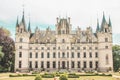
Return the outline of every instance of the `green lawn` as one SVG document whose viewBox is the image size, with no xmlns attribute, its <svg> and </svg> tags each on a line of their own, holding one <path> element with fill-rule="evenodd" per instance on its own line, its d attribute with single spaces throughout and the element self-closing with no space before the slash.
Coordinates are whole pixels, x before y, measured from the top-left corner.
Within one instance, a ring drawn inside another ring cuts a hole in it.
<svg viewBox="0 0 120 80">
<path fill-rule="evenodd" d="M 70 78 L 67 80 L 120 80 L 120 79 L 116 79 L 108 76 L 109 77 L 101 76 L 82 76 L 79 78 Z M 9 74 L 17 74 L 15 73 L 0 73 L 0 80 L 34 80 L 35 78 L 36 77 L 32 77 L 30 76 L 31 77 L 27 76 L 29 77 L 9 77 Z M 43 80 L 54 80 L 54 78 L 43 78 Z M 58 80 L 58 79 L 57 78 L 57 80 Z"/>
</svg>

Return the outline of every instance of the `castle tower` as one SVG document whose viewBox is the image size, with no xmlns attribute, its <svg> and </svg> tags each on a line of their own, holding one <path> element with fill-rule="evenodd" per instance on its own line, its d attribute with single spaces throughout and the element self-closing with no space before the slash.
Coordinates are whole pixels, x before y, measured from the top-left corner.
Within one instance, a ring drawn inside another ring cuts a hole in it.
<svg viewBox="0 0 120 80">
<path fill-rule="evenodd" d="M 61 34 L 70 34 L 71 33 L 71 29 L 70 18 L 66 19 L 62 18 L 64 19 L 57 18 L 56 31 L 56 33 L 60 35 Z"/>
<path fill-rule="evenodd" d="M 104 13 L 103 12 L 103 17 L 101 27 L 99 33 L 97 33 L 98 40 L 99 52 L 100 53 L 99 58 L 99 67 L 100 71 L 109 71 L 110 69 L 113 70 L 113 64 L 112 49 L 112 35 L 111 32 L 112 34 L 111 29 L 110 25 L 111 27 L 111 22 L 109 18 L 109 24 L 107 23 L 105 17 Z M 98 27 L 97 28 L 98 30 Z"/>
<path fill-rule="evenodd" d="M 15 71 L 23 69 L 22 70 L 22 71 L 26 71 L 28 68 L 28 54 L 29 50 L 28 52 L 29 46 L 29 42 L 30 32 L 29 34 L 30 30 L 29 28 L 29 33 L 26 29 L 26 27 L 24 15 L 24 9 L 23 11 L 22 19 L 19 25 L 18 20 L 18 19 L 17 17 L 16 27 L 15 42 L 16 51 L 15 58 L 16 58 L 15 63 Z M 30 28 L 30 25 L 29 26 Z"/>
</svg>

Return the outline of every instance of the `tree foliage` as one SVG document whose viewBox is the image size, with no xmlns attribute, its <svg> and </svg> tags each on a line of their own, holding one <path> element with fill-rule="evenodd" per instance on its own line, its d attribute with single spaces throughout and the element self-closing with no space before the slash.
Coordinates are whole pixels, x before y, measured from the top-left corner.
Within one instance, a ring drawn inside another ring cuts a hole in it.
<svg viewBox="0 0 120 80">
<path fill-rule="evenodd" d="M 2 46 L 2 51 L 4 54 L 4 55 L 1 60 L 0 62 L 0 66 L 1 66 L 9 71 L 13 71 L 14 69 L 14 57 L 15 45 L 13 39 L 9 37 L 9 33 L 10 34 L 8 30 L 3 28 L 0 28 L 0 46 Z"/>
<path fill-rule="evenodd" d="M 39 75 L 38 74 L 35 78 L 35 80 L 42 80 L 42 77 Z"/>
<path fill-rule="evenodd" d="M 120 67 L 120 46 L 119 45 L 115 45 L 112 47 L 113 57 L 113 63 L 114 71 L 118 71 Z"/>
<path fill-rule="evenodd" d="M 59 79 L 60 80 L 68 80 L 67 76 L 65 75 L 61 75 Z"/>
<path fill-rule="evenodd" d="M 3 58 L 4 54 L 2 51 L 2 47 L 0 45 L 0 62 L 2 58 Z"/>
</svg>

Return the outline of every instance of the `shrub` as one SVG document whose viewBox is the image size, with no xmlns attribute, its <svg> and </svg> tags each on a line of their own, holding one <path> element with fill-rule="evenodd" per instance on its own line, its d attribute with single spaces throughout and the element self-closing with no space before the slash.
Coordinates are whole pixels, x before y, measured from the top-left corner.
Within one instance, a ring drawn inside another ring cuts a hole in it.
<svg viewBox="0 0 120 80">
<path fill-rule="evenodd" d="M 42 80 L 42 77 L 39 75 L 38 74 L 35 78 L 35 80 Z"/>
<path fill-rule="evenodd" d="M 68 79 L 65 75 L 61 75 L 59 79 L 60 80 L 68 80 Z"/>
<path fill-rule="evenodd" d="M 79 75 L 74 74 L 76 73 L 70 73 L 72 74 L 68 74 L 68 78 L 79 78 Z"/>
<path fill-rule="evenodd" d="M 54 78 L 56 76 L 53 74 L 44 73 L 46 74 L 42 75 L 43 78 Z"/>
</svg>

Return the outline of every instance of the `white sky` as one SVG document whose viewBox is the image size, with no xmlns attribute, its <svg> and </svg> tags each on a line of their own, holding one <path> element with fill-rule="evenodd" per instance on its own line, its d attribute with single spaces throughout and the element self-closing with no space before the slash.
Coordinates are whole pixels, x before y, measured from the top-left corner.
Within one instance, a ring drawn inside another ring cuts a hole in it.
<svg viewBox="0 0 120 80">
<path fill-rule="evenodd" d="M 113 28 L 113 32 L 116 33 L 120 33 L 119 31 L 120 27 L 120 0 L 0 0 L 0 20 L 4 22 L 15 22 L 16 20 L 17 14 L 19 17 L 21 21 L 22 10 L 22 6 L 24 3 L 25 7 L 25 14 L 27 22 L 30 14 L 31 22 L 32 24 L 30 25 L 37 23 L 53 24 L 54 26 L 56 23 L 56 17 L 60 16 L 62 17 L 66 17 L 66 15 L 71 17 L 71 22 L 73 26 L 71 27 L 75 28 L 78 26 L 79 26 L 83 29 L 84 29 L 89 26 L 93 26 L 91 27 L 95 30 L 96 29 L 97 17 L 101 23 L 103 12 L 104 10 L 106 18 L 107 22 L 110 14 Z"/>
</svg>

